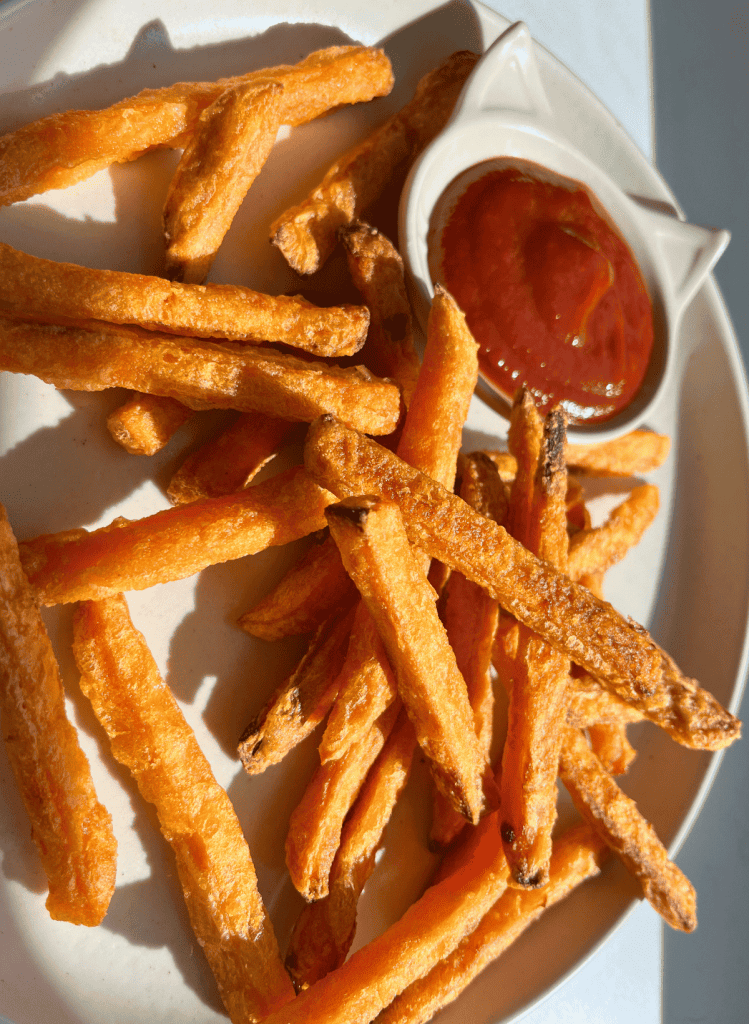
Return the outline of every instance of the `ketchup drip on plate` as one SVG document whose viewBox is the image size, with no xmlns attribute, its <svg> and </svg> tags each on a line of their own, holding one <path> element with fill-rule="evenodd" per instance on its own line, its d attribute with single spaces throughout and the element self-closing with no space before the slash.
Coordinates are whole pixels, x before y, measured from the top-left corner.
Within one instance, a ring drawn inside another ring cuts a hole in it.
<svg viewBox="0 0 749 1024">
<path fill-rule="evenodd" d="M 561 403 L 573 422 L 596 423 L 613 417 L 633 400 L 645 376 L 653 343 L 653 319 L 651 303 L 641 273 L 627 245 L 595 209 L 587 192 L 577 183 L 558 184 L 514 167 L 490 171 L 467 187 L 454 206 L 441 237 L 443 281 L 464 312 L 478 344 L 482 373 L 510 398 L 522 384 L 528 386 L 543 411 Z"/>
</svg>

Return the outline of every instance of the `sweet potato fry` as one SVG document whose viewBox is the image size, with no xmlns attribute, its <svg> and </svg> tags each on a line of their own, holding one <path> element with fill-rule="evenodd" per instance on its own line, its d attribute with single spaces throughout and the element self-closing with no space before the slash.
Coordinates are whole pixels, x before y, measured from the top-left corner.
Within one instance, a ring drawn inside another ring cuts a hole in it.
<svg viewBox="0 0 749 1024">
<path fill-rule="evenodd" d="M 567 461 L 569 469 L 581 475 L 626 477 L 638 475 L 656 470 L 666 461 L 670 448 L 670 437 L 645 430 L 635 430 L 624 436 L 607 442 L 584 444 L 567 444 Z M 499 451 L 486 452 L 497 465 L 504 479 L 513 479 L 517 462 L 509 452 Z"/>
<path fill-rule="evenodd" d="M 630 765 L 636 756 L 636 751 L 629 742 L 626 733 L 626 722 L 621 721 L 614 723 L 596 723 L 588 726 L 588 735 L 592 751 L 596 754 L 604 770 L 613 775 L 621 775 L 626 773 Z"/>
<path fill-rule="evenodd" d="M 117 847 L 109 814 L 97 799 L 86 756 L 79 746 L 77 734 L 67 717 L 59 669 L 32 590 L 22 570 L 15 539 L 4 509 L 0 504 L 0 717 L 7 754 L 31 824 L 31 833 L 50 887 L 46 905 L 51 918 L 89 926 L 99 925 L 106 913 L 115 885 Z"/>
<path fill-rule="evenodd" d="M 374 434 L 391 432 L 399 422 L 400 394 L 394 385 L 374 377 L 363 367 L 342 368 L 319 361 L 304 360 L 269 348 L 245 348 L 193 338 L 182 338 L 119 325 L 91 324 L 85 327 L 61 326 L 24 321 L 0 315 L 0 369 L 32 374 L 61 389 L 96 391 L 119 386 L 176 399 L 195 409 L 218 408 L 254 411 L 294 421 L 309 421 L 324 411 L 333 412 L 343 420 Z"/>
<path fill-rule="evenodd" d="M 288 421 L 257 413 L 246 413 L 240 415 L 234 423 L 215 438 L 207 442 L 189 456 L 172 477 L 167 493 L 172 504 L 181 505 L 205 497 L 213 497 L 234 493 L 248 485 L 257 473 L 272 459 L 295 426 Z"/>
<path fill-rule="evenodd" d="M 430 310 L 424 356 L 398 444 L 399 457 L 449 488 L 453 488 L 463 427 L 478 377 L 477 347 L 462 313 L 446 290 L 437 285 Z M 368 653 L 363 640 L 359 649 L 364 672 L 360 678 L 352 671 L 332 711 L 321 746 L 321 757 L 338 756 L 351 743 L 365 735 L 374 721 L 395 697 L 389 673 L 376 665 L 376 654 Z M 367 624 L 365 615 L 360 625 L 374 635 L 372 623 Z M 429 569 L 429 559 L 421 556 L 425 572 Z"/>
<path fill-rule="evenodd" d="M 494 695 L 490 669 L 493 645 L 498 623 L 498 604 L 479 587 L 457 571 L 449 576 L 443 597 L 441 616 L 460 671 L 466 683 L 474 719 L 475 729 L 484 758 L 488 761 L 493 732 Z M 463 459 L 459 493 L 468 504 L 485 516 L 497 522 L 504 522 L 508 510 L 504 488 L 495 466 L 484 454 L 477 453 Z M 449 845 L 464 826 L 466 820 L 458 815 L 438 789 L 433 793 L 433 812 L 429 843 L 437 848 Z"/>
<path fill-rule="evenodd" d="M 338 676 L 342 665 L 351 624 L 351 612 L 340 615 L 333 615 L 319 627 L 307 651 L 290 677 L 279 687 L 253 721 L 247 726 L 238 743 L 238 752 L 244 768 L 251 775 L 259 773 L 279 761 L 300 742 L 309 735 L 324 717 L 336 695 L 338 687 Z"/>
<path fill-rule="evenodd" d="M 697 749 L 721 749 L 740 737 L 740 722 L 694 681 L 684 676 L 672 660 L 653 641 L 643 628 L 626 620 L 611 607 L 527 551 L 498 526 L 481 517 L 464 502 L 372 440 L 325 416 L 311 425 L 305 448 L 305 461 L 312 476 L 342 498 L 374 493 L 399 506 L 410 541 L 482 585 L 505 609 L 575 661 L 682 744 Z"/>
<path fill-rule="evenodd" d="M 582 730 L 594 724 L 613 724 L 643 721 L 643 714 L 603 687 L 588 675 L 571 677 L 569 688 L 569 704 L 567 718 L 567 724 Z"/>
<path fill-rule="evenodd" d="M 421 151 L 441 130 L 447 122 L 462 87 L 478 59 L 475 54 L 460 50 L 421 80 L 411 101 L 362 142 L 349 151 L 331 166 L 318 187 L 300 204 L 284 212 L 271 226 L 270 239 L 281 251 L 292 268 L 299 274 L 311 274 L 318 270 L 334 249 L 338 228 L 360 218 L 396 174 L 403 174 Z"/>
<path fill-rule="evenodd" d="M 286 574 L 271 592 L 238 620 L 238 624 L 251 635 L 269 641 L 308 632 L 319 627 L 337 609 L 350 600 L 353 601 L 356 591 L 344 568 L 335 542 L 328 535 L 323 542 L 312 546 L 299 561 Z"/>
<path fill-rule="evenodd" d="M 419 375 L 420 361 L 413 342 L 411 309 L 406 290 L 403 260 L 391 242 L 374 227 L 360 222 L 355 222 L 340 229 L 339 236 L 346 251 L 348 266 L 354 283 L 370 311 L 370 327 L 361 359 L 376 375 L 394 380 L 401 389 L 406 409 L 409 405 Z"/>
<path fill-rule="evenodd" d="M 623 558 L 631 547 L 635 546 L 652 523 L 659 509 L 659 492 L 657 486 L 645 484 L 635 488 L 626 500 L 612 510 L 604 524 L 598 527 L 581 530 L 570 537 L 568 563 L 568 573 L 572 579 L 578 580 L 584 576 L 599 572 L 604 572 Z"/>
<path fill-rule="evenodd" d="M 244 82 L 275 81 L 283 85 L 279 122 L 293 126 L 303 124 L 341 105 L 365 101 L 388 94 L 394 82 L 390 62 L 382 50 L 357 46 L 341 46 L 315 51 L 296 65 L 282 65 L 208 83 L 180 83 L 160 89 L 147 89 L 104 110 L 60 112 L 31 123 L 0 138 L 0 205 L 18 202 L 49 189 L 62 188 L 82 180 L 113 163 L 130 160 L 153 147 L 184 146 L 200 113 L 229 88 Z"/>
<path fill-rule="evenodd" d="M 74 654 L 82 675 L 81 684 L 111 742 L 113 755 L 131 771 L 143 797 L 155 805 L 162 833 L 172 847 L 192 927 L 215 976 L 225 1006 L 234 1024 L 260 1020 L 293 997 L 293 988 L 280 960 L 276 939 L 259 892 L 253 863 L 236 814 L 225 791 L 220 787 L 173 695 L 161 678 L 143 636 L 133 627 L 124 598 L 118 595 L 99 602 L 85 602 L 76 609 L 74 624 Z"/>
<path fill-rule="evenodd" d="M 166 276 L 173 280 L 202 283 L 245 195 L 264 164 L 274 144 L 280 123 L 283 86 L 275 82 L 245 82 L 227 89 L 200 115 L 169 187 L 163 213 L 166 247 Z"/>
<path fill-rule="evenodd" d="M 581 825 L 570 829 L 555 841 L 552 854 L 549 883 L 540 890 L 508 889 L 487 913 L 475 930 L 462 941 L 450 955 L 440 962 L 425 976 L 412 984 L 377 1017 L 377 1024 L 425 1024 L 440 1010 L 451 1003 L 486 966 L 499 957 L 546 908 L 560 901 L 585 880 L 598 874 L 607 851 L 606 847 L 589 826 Z"/>
<path fill-rule="evenodd" d="M 365 343 L 369 319 L 365 306 L 318 307 L 298 296 L 268 296 L 238 285 L 178 283 L 154 276 L 90 268 L 38 258 L 0 243 L 0 310 L 34 321 L 83 325 L 89 320 L 128 325 L 190 337 L 217 338 L 257 345 L 263 341 L 283 343 L 318 356 L 353 355 Z"/>
<path fill-rule="evenodd" d="M 428 758 L 435 782 L 468 819 L 477 823 L 483 807 L 482 778 L 485 761 L 478 744 L 466 688 L 435 607 L 434 599 L 423 570 L 411 551 L 396 505 L 372 499 L 360 498 L 331 506 L 326 517 L 348 572 L 356 584 L 375 623 L 397 679 L 399 694 L 414 726 L 418 741 Z"/>
<path fill-rule="evenodd" d="M 352 806 L 367 774 L 383 747 L 395 723 L 399 710 L 395 701 L 383 714 L 364 738 L 351 746 L 342 758 L 318 766 L 301 800 L 291 815 L 286 842 L 286 861 L 292 882 L 297 890 L 309 901 L 318 900 L 328 895 L 329 877 L 332 864 L 339 847 L 343 822 Z"/>
<path fill-rule="evenodd" d="M 194 411 L 173 398 L 135 393 L 133 397 L 108 416 L 107 427 L 113 439 L 130 453 L 138 455 L 153 455 L 162 449 L 171 439 L 179 428 L 183 425 L 194 415 Z"/>
<path fill-rule="evenodd" d="M 553 648 L 525 626 L 521 624 L 509 698 L 507 735 L 503 751 L 501 781 L 501 831 L 513 883 L 521 887 L 538 887 L 547 883 L 551 853 L 551 832 L 556 816 L 556 783 L 559 755 L 567 709 L 567 685 L 570 668 L 569 657 Z M 567 490 L 565 416 L 560 410 L 551 410 L 543 425 L 528 392 L 522 391 L 512 409 L 509 443 L 519 467 L 512 487 L 509 514 L 513 535 L 534 554 L 561 571 L 566 569 L 568 544 L 566 496 Z"/>
<path fill-rule="evenodd" d="M 375 866 L 375 856 L 381 844 L 383 832 L 409 776 L 416 741 L 412 725 L 402 707 L 397 721 L 369 773 L 342 831 L 340 844 L 330 872 L 328 895 L 304 907 L 294 927 L 285 963 L 298 991 L 308 987 L 345 962 L 355 935 L 358 901 L 362 891 Z"/>
<path fill-rule="evenodd" d="M 480 920 L 505 890 L 507 875 L 506 863 L 496 826 L 476 830 L 480 833 L 467 861 L 461 863 L 453 874 L 426 890 L 423 896 L 407 910 L 403 917 L 380 936 L 356 952 L 340 967 L 298 995 L 296 999 L 267 1018 L 267 1024 L 306 1024 L 312 1020 L 332 1024 L 367 1024 L 411 983 L 426 974 L 476 928 Z"/>
<path fill-rule="evenodd" d="M 40 602 L 45 605 L 103 598 L 125 590 L 137 590 L 191 575 L 208 566 L 288 543 L 325 526 L 324 508 L 334 498 L 316 485 L 299 466 L 239 493 L 165 510 L 140 520 L 115 519 L 111 524 L 93 532 L 78 530 L 38 537 L 21 545 L 22 563 Z"/>
<path fill-rule="evenodd" d="M 605 771 L 580 731 L 567 727 L 560 762 L 560 775 L 579 812 L 617 854 L 631 873 L 640 881 L 645 897 L 672 927 L 688 932 L 696 927 L 696 898 L 693 887 L 678 868 L 668 858 L 667 852 L 651 827 L 642 816 L 633 801 L 623 793 L 609 774 Z"/>
</svg>

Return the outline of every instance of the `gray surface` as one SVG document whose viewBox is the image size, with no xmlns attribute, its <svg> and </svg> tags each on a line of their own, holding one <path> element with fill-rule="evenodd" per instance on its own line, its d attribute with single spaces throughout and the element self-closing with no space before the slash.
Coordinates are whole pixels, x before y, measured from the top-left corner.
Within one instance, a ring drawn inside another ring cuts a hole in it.
<svg viewBox="0 0 749 1024">
<path fill-rule="evenodd" d="M 691 221 L 729 228 L 734 236 L 715 273 L 733 321 L 746 366 L 749 362 L 749 135 L 749 5 L 728 0 L 651 0 L 654 78 L 656 163 Z M 664 946 L 663 1024 L 745 1024 L 749 1019 L 749 737 L 726 753 L 710 797 L 677 860 L 697 889 L 699 926 L 696 933 L 686 937 L 667 930 Z M 745 720 L 749 717 L 749 698 L 746 694 L 740 713 Z M 716 643 L 720 643 L 720 623 L 716 623 Z"/>
</svg>

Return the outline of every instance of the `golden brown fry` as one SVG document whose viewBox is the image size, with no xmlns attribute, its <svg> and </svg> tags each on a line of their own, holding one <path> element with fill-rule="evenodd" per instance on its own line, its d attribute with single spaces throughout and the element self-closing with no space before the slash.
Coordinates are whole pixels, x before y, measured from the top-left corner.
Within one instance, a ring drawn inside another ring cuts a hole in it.
<svg viewBox="0 0 749 1024">
<path fill-rule="evenodd" d="M 108 416 L 107 427 L 113 439 L 130 453 L 138 455 L 154 455 L 164 447 L 180 427 L 194 415 L 194 411 L 173 398 L 135 393 L 133 397 Z"/>
<path fill-rule="evenodd" d="M 402 258 L 390 241 L 374 227 L 357 221 L 339 230 L 339 235 L 346 251 L 348 266 L 354 282 L 370 312 L 370 325 L 366 343 L 362 354 L 362 360 L 376 375 L 394 380 L 401 390 L 407 410 L 419 375 L 420 361 L 414 345 L 412 329 L 411 309 L 406 290 Z"/>
<path fill-rule="evenodd" d="M 236 495 L 204 500 L 133 521 L 119 518 L 97 531 L 76 530 L 38 537 L 21 545 L 22 564 L 42 605 L 103 598 L 125 590 L 137 590 L 190 576 L 207 566 L 282 545 L 324 527 L 324 508 L 334 498 L 314 484 L 302 468 L 296 467 Z"/>
<path fill-rule="evenodd" d="M 693 887 L 678 868 L 668 858 L 667 852 L 651 827 L 642 816 L 633 801 L 624 794 L 610 775 L 605 771 L 580 731 L 567 727 L 560 762 L 560 776 L 580 813 L 622 860 L 629 871 L 640 881 L 645 897 L 672 927 L 688 932 L 696 927 L 696 897 Z"/>
<path fill-rule="evenodd" d="M 163 213 L 166 247 L 166 276 L 173 280 L 202 283 L 245 195 L 262 168 L 274 144 L 280 123 L 283 86 L 276 82 L 245 82 L 227 89 L 200 115 L 169 187 Z"/>
<path fill-rule="evenodd" d="M 390 62 L 382 50 L 355 46 L 341 46 L 315 51 L 296 65 L 282 65 L 208 83 L 180 83 L 160 89 L 147 89 L 104 110 L 64 112 L 42 118 L 0 138 L 0 205 L 18 202 L 45 190 L 65 187 L 90 176 L 112 163 L 130 160 L 152 147 L 164 146 L 183 147 L 200 113 L 229 88 L 241 83 L 274 80 L 283 85 L 280 122 L 293 126 L 303 124 L 341 105 L 365 101 L 388 94 L 394 82 Z"/>
<path fill-rule="evenodd" d="M 245 413 L 240 415 L 234 423 L 215 438 L 204 444 L 186 459 L 171 479 L 167 493 L 172 504 L 178 505 L 204 498 L 234 493 L 248 485 L 257 473 L 272 459 L 294 428 L 289 421 L 258 413 Z"/>
<path fill-rule="evenodd" d="M 273 928 L 262 901 L 250 853 L 229 797 L 216 781 L 210 767 L 168 686 L 164 683 L 142 635 L 133 626 L 122 594 L 100 602 L 85 602 L 76 610 L 74 622 L 74 654 L 82 675 L 81 684 L 111 742 L 113 755 L 132 772 L 142 796 L 155 805 L 162 833 L 172 847 L 192 927 L 215 976 L 225 1006 L 234 1024 L 260 1020 L 292 998 L 294 992 L 280 959 Z"/>
<path fill-rule="evenodd" d="M 493 644 L 498 624 L 498 604 L 479 587 L 458 572 L 453 572 L 446 584 L 441 615 L 459 669 L 465 680 L 473 713 L 475 729 L 484 758 L 488 761 L 493 733 L 494 694 L 490 670 Z M 505 522 L 507 503 L 503 485 L 492 461 L 480 452 L 463 459 L 459 494 L 464 500 L 483 515 L 498 522 Z M 458 815 L 438 789 L 433 793 L 433 812 L 429 843 L 437 848 L 449 845 L 464 826 L 466 820 Z"/>
<path fill-rule="evenodd" d="M 244 768 L 250 774 L 257 774 L 281 760 L 292 749 L 312 732 L 326 714 L 338 690 L 338 676 L 342 665 L 351 624 L 351 613 L 333 615 L 319 627 L 307 651 L 292 674 L 277 690 L 245 730 L 238 743 L 238 752 Z"/>
<path fill-rule="evenodd" d="M 311 274 L 318 270 L 333 250 L 338 229 L 360 217 L 377 198 L 396 174 L 403 174 L 421 151 L 441 130 L 447 122 L 462 87 L 478 59 L 474 53 L 459 50 L 439 67 L 422 78 L 411 101 L 376 130 L 332 165 L 317 188 L 300 204 L 284 212 L 271 226 L 270 239 L 281 251 L 292 268 L 299 274 Z"/>
<path fill-rule="evenodd" d="M 237 285 L 213 284 L 185 284 L 147 275 L 89 268 L 35 257 L 0 242 L 0 308 L 7 314 L 14 314 L 30 320 L 81 325 L 90 320 L 139 326 L 151 330 L 204 338 L 219 338 L 256 345 L 263 341 L 287 344 L 318 356 L 354 355 L 364 343 L 370 319 L 365 306 L 318 307 L 298 296 L 268 296 Z"/>
<path fill-rule="evenodd" d="M 675 664 L 641 627 L 626 620 L 611 607 L 527 551 L 498 526 L 471 510 L 464 502 L 378 444 L 326 416 L 311 425 L 305 448 L 305 461 L 312 476 L 343 499 L 363 494 L 377 494 L 399 506 L 410 541 L 482 585 L 505 609 L 575 661 L 682 744 L 697 749 L 721 749 L 740 737 L 740 722 L 695 682 L 684 676 Z"/>
<path fill-rule="evenodd" d="M 630 765 L 636 756 L 636 751 L 628 740 L 626 732 L 626 723 L 621 721 L 614 723 L 596 723 L 588 727 L 588 735 L 592 751 L 596 754 L 604 770 L 613 775 L 621 775 L 626 773 Z"/>
<path fill-rule="evenodd" d="M 642 721 L 643 714 L 603 687 L 587 674 L 571 677 L 569 688 L 569 705 L 566 723 L 579 729 L 583 729 L 595 724 L 624 724 Z"/>
<path fill-rule="evenodd" d="M 423 1024 L 455 999 L 482 970 L 501 955 L 544 910 L 567 896 L 570 891 L 587 879 L 598 874 L 607 851 L 606 847 L 588 825 L 572 827 L 555 841 L 551 859 L 550 878 L 547 885 L 537 890 L 508 889 L 487 913 L 475 930 L 462 941 L 450 955 L 441 961 L 425 976 L 413 983 L 376 1018 L 376 1024 Z"/>
<path fill-rule="evenodd" d="M 331 506 L 327 518 L 332 534 L 341 551 L 342 560 L 360 592 L 375 623 L 397 680 L 399 694 L 414 726 L 418 741 L 428 758 L 435 781 L 459 811 L 475 824 L 484 805 L 481 781 L 485 761 L 478 744 L 465 684 L 436 611 L 433 595 L 422 569 L 411 551 L 396 505 L 374 499 L 361 498 Z"/>
<path fill-rule="evenodd" d="M 85 327 L 59 326 L 25 321 L 0 315 L 0 369 L 32 374 L 58 388 L 91 391 L 123 386 L 143 392 L 174 398 L 195 409 L 217 408 L 253 411 L 290 420 L 308 422 L 327 410 L 373 434 L 391 432 L 400 420 L 400 395 L 394 384 L 374 378 L 365 367 L 342 368 L 319 361 L 304 360 L 269 348 L 245 348 L 194 338 L 183 338 L 118 325 L 90 324 Z"/>
<path fill-rule="evenodd" d="M 400 708 L 394 702 L 376 722 L 366 737 L 350 747 L 343 757 L 327 764 L 319 765 L 312 777 L 299 804 L 291 815 L 286 842 L 286 861 L 292 882 L 297 890 L 309 901 L 319 900 L 327 895 L 330 870 L 339 846 L 343 824 L 371 767 L 382 749 L 395 723 Z"/>
<path fill-rule="evenodd" d="M 0 716 L 6 749 L 30 822 L 32 836 L 50 887 L 46 905 L 51 918 L 89 926 L 99 925 L 106 913 L 115 885 L 117 844 L 112 829 L 111 816 L 97 799 L 86 756 L 79 746 L 77 733 L 66 716 L 64 696 L 57 663 L 33 593 L 21 567 L 17 547 L 4 507 L 0 504 Z"/>
<path fill-rule="evenodd" d="M 621 560 L 630 548 L 636 545 L 653 521 L 659 509 L 659 491 L 655 485 L 645 484 L 636 487 L 625 501 L 613 509 L 603 526 L 579 531 L 570 538 L 569 549 L 568 572 L 571 578 L 578 580 L 582 577 L 603 572 Z"/>
<path fill-rule="evenodd" d="M 501 785 L 501 831 L 513 883 L 523 887 L 539 887 L 547 882 L 551 852 L 551 833 L 556 816 L 556 776 L 567 707 L 567 684 L 570 668 L 569 657 L 551 647 L 528 627 L 520 626 L 509 698 L 507 735 L 503 751 Z M 519 465 L 511 493 L 509 514 L 513 535 L 534 554 L 563 572 L 567 563 L 567 477 L 565 457 L 566 429 L 564 413 L 553 409 L 542 423 L 528 392 L 523 391 L 512 408 L 509 443 Z"/>
<path fill-rule="evenodd" d="M 581 475 L 600 476 L 634 476 L 656 470 L 666 461 L 670 448 L 670 437 L 645 430 L 635 430 L 624 436 L 607 442 L 587 444 L 567 444 L 567 461 L 569 469 Z M 511 480 L 515 476 L 516 460 L 509 452 L 499 451 L 486 452 L 496 464 L 504 480 Z"/>
<path fill-rule="evenodd" d="M 324 542 L 312 546 L 305 554 L 286 574 L 271 592 L 238 620 L 238 624 L 251 635 L 270 641 L 307 632 L 317 628 L 337 609 L 355 597 L 356 591 L 344 568 L 335 542 L 328 535 Z"/>
<path fill-rule="evenodd" d="M 413 728 L 405 712 L 402 708 L 397 720 L 366 780 L 343 827 L 340 845 L 330 872 L 328 896 L 305 906 L 295 924 L 285 962 L 297 990 L 309 987 L 345 961 L 355 935 L 358 899 L 375 866 L 375 856 L 382 840 L 382 834 L 409 776 L 416 741 Z"/>
<path fill-rule="evenodd" d="M 474 930 L 483 916 L 502 894 L 506 888 L 507 867 L 493 816 L 487 819 L 495 827 L 480 827 L 469 858 L 459 864 L 455 872 L 427 890 L 422 897 L 407 910 L 403 917 L 380 936 L 355 953 L 337 970 L 332 972 L 267 1019 L 266 1024 L 307 1024 L 312 1020 L 329 1024 L 367 1024 L 401 992 L 414 981 L 428 973 L 438 962 L 450 954 L 460 941 Z"/>
<path fill-rule="evenodd" d="M 478 376 L 477 345 L 457 304 L 443 287 L 437 285 L 430 310 L 424 357 L 398 444 L 398 453 L 401 458 L 449 488 L 453 488 L 463 428 Z M 321 746 L 321 757 L 339 756 L 353 742 L 363 737 L 376 719 L 396 696 L 387 668 L 377 665 L 378 656 L 362 638 L 352 649 L 352 656 L 358 657 L 363 670 L 360 676 L 352 670 L 331 714 Z M 364 615 L 359 624 L 373 637 L 376 630 Z M 425 572 L 429 566 L 429 560 L 422 557 Z"/>
</svg>

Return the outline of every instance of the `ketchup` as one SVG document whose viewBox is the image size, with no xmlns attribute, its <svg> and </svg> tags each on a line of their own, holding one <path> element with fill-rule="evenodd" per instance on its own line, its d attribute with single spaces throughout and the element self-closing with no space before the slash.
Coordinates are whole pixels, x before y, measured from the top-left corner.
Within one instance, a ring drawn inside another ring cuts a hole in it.
<svg viewBox="0 0 749 1024">
<path fill-rule="evenodd" d="M 478 345 L 482 374 L 510 398 L 525 383 L 542 411 L 561 403 L 573 422 L 595 423 L 611 418 L 633 400 L 645 376 L 653 343 L 653 319 L 651 303 L 641 273 L 627 245 L 595 209 L 585 188 L 574 182 L 557 183 L 516 167 L 492 170 L 468 186 L 454 206 L 441 236 L 441 269 L 445 285 L 464 312 Z"/>
</svg>

